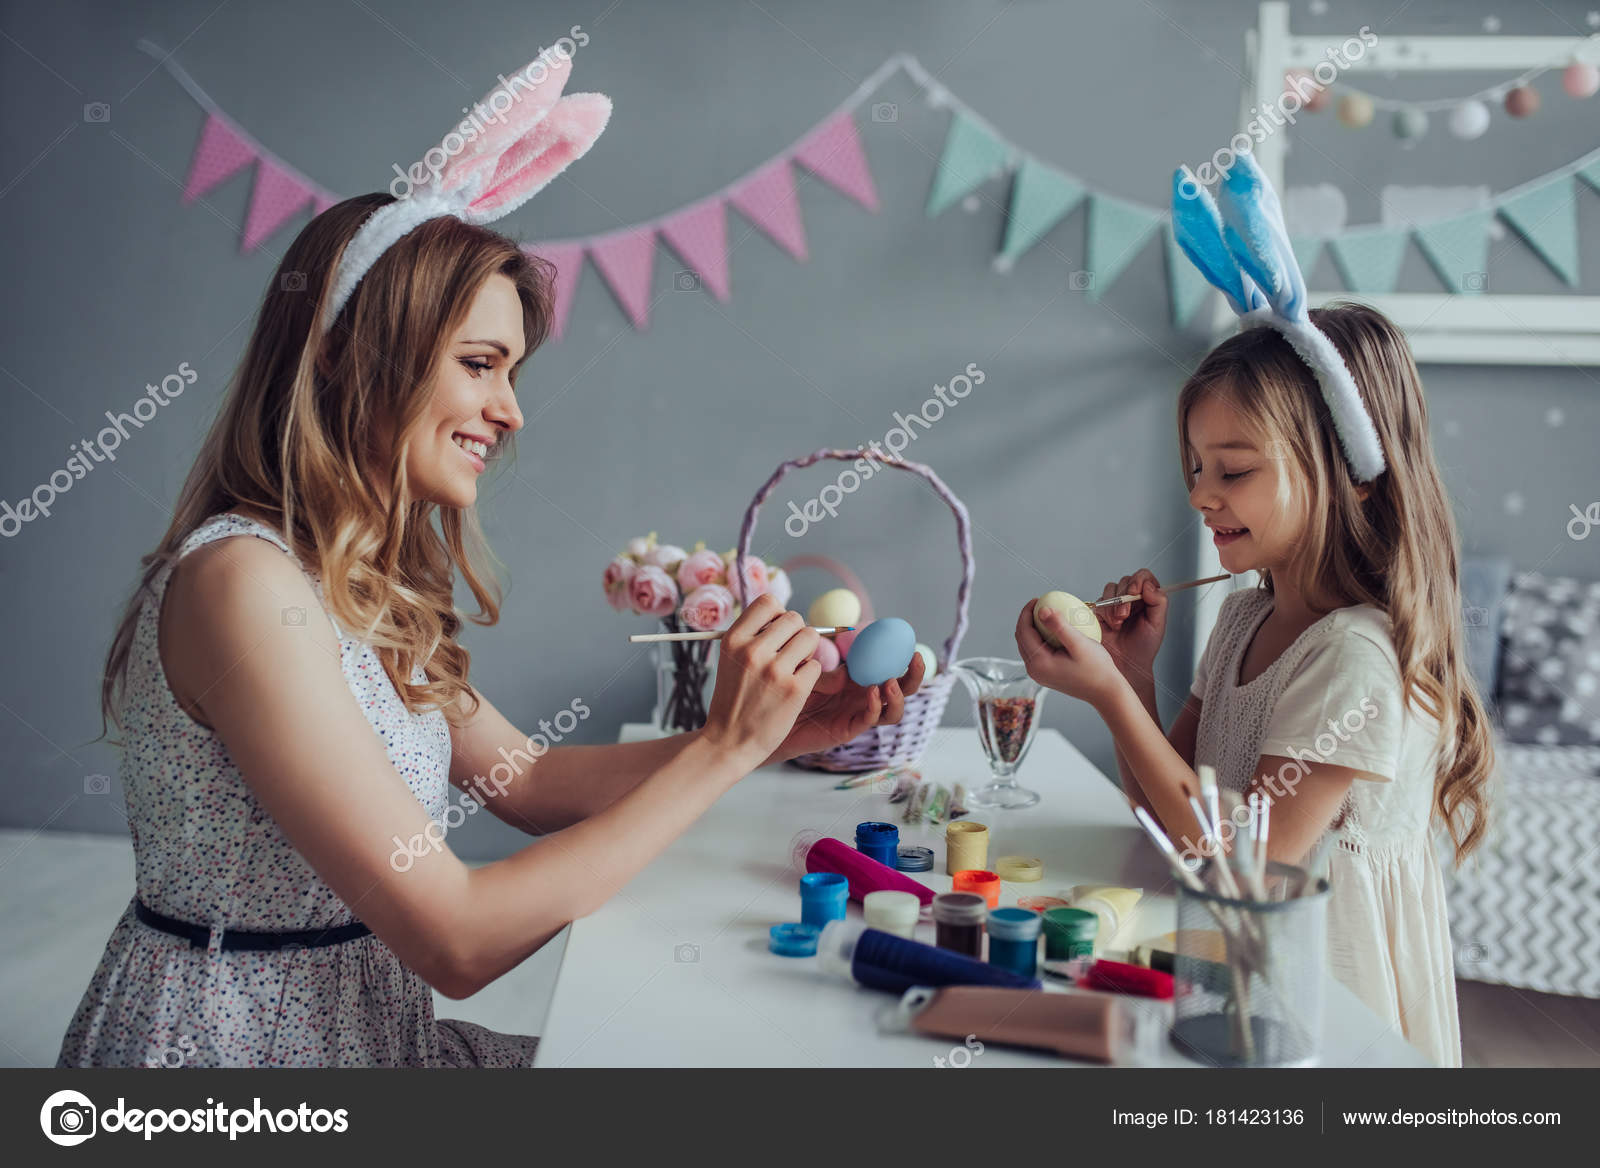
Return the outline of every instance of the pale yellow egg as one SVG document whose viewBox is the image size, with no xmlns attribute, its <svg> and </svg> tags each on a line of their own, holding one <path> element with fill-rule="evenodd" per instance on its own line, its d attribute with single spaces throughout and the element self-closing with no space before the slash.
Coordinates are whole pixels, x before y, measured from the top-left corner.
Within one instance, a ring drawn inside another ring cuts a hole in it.
<svg viewBox="0 0 1600 1168">
<path fill-rule="evenodd" d="M 826 627 L 853 626 L 859 623 L 862 609 L 861 602 L 854 592 L 846 588 L 836 588 L 822 594 L 811 604 L 807 615 L 808 623 L 813 626 Z"/>
<path fill-rule="evenodd" d="M 1055 610 L 1067 624 L 1097 642 L 1102 640 L 1102 629 L 1094 611 L 1072 594 L 1062 591 L 1050 591 L 1039 597 L 1034 610 L 1034 622 L 1042 638 L 1054 647 L 1061 648 L 1061 644 L 1041 621 L 1042 614 L 1046 608 Z"/>
<path fill-rule="evenodd" d="M 923 643 L 917 643 L 915 650 L 924 660 L 924 680 L 930 680 L 935 677 L 938 671 L 937 655 L 931 647 Z"/>
</svg>

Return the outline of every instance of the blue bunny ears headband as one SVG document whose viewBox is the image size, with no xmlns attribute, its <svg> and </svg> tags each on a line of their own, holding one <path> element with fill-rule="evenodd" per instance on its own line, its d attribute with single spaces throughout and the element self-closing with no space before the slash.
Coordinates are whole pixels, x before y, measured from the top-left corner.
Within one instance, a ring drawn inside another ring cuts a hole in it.
<svg viewBox="0 0 1600 1168">
<path fill-rule="evenodd" d="M 1243 152 L 1221 183 L 1218 201 L 1183 167 L 1174 176 L 1172 216 L 1175 241 L 1210 284 L 1222 292 L 1244 325 L 1263 324 L 1278 330 L 1317 377 L 1352 475 L 1356 482 L 1368 482 L 1386 471 L 1386 464 L 1377 433 L 1354 379 L 1337 348 L 1310 320 L 1304 279 L 1293 253 L 1277 195 L 1251 155 Z"/>
</svg>

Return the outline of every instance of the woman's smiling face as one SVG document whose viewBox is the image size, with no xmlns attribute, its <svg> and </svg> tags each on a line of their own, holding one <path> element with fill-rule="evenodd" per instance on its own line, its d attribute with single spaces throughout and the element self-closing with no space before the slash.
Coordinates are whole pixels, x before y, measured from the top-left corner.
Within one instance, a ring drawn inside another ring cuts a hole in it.
<svg viewBox="0 0 1600 1168">
<path fill-rule="evenodd" d="M 523 308 L 512 279 L 497 273 L 489 278 L 477 295 L 465 319 L 445 347 L 434 373 L 431 400 L 414 430 L 405 464 L 412 497 L 455 508 L 469 507 L 476 501 L 478 477 L 503 442 L 524 425 L 511 382 L 511 371 L 524 355 Z"/>
<path fill-rule="evenodd" d="M 1222 566 L 1233 574 L 1257 568 L 1282 572 L 1292 559 L 1303 522 L 1298 496 L 1287 476 L 1294 471 L 1286 457 L 1270 457 L 1266 438 L 1249 426 L 1224 393 L 1207 393 L 1189 410 L 1185 437 L 1193 482 L 1189 500 L 1212 530 Z"/>
</svg>

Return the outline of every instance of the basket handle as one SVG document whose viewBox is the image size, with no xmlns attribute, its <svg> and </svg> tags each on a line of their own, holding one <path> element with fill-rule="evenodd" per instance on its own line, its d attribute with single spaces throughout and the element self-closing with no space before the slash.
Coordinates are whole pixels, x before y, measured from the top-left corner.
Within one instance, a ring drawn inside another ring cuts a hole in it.
<svg viewBox="0 0 1600 1168">
<path fill-rule="evenodd" d="M 944 645 L 945 655 L 939 666 L 944 669 L 954 660 L 968 626 L 968 609 L 975 567 L 971 541 L 970 521 L 967 508 L 929 466 L 898 458 L 873 455 L 874 460 L 888 466 L 908 471 L 926 480 L 954 514 L 963 571 L 957 594 L 956 625 Z M 853 462 L 867 456 L 866 451 L 823 448 L 801 457 L 783 462 L 757 492 L 745 512 L 739 536 L 733 584 L 735 593 L 741 607 L 747 606 L 744 570 L 756 525 L 758 511 L 778 484 L 791 470 L 805 468 L 824 460 Z"/>
</svg>

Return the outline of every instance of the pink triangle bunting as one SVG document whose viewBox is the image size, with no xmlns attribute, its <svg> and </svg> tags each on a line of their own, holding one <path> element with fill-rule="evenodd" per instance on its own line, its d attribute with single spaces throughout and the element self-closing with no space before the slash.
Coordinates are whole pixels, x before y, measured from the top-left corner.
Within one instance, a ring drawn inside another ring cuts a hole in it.
<svg viewBox="0 0 1600 1168">
<path fill-rule="evenodd" d="M 661 220 L 660 232 L 680 257 L 720 301 L 726 302 L 729 298 L 730 286 L 727 250 L 725 208 L 720 198 L 710 198 Z"/>
<path fill-rule="evenodd" d="M 257 157 L 255 152 L 228 123 L 215 114 L 209 114 L 192 159 L 182 201 L 187 204 L 202 196 L 246 166 Z"/>
<path fill-rule="evenodd" d="M 645 225 L 611 237 L 602 242 L 589 244 L 589 253 L 603 277 L 637 329 L 642 330 L 647 327 L 650 304 L 650 289 L 655 247 L 655 228 L 651 225 Z"/>
<path fill-rule="evenodd" d="M 312 190 L 301 178 L 263 158 L 258 161 L 256 180 L 241 242 L 241 251 L 252 252 L 288 219 L 306 206 L 313 196 Z"/>
<path fill-rule="evenodd" d="M 798 260 L 807 260 L 807 247 L 792 175 L 787 158 L 780 157 L 761 169 L 730 192 L 728 200 L 766 234 Z"/>
<path fill-rule="evenodd" d="M 869 210 L 876 211 L 879 205 L 874 183 L 867 165 L 855 122 L 849 111 L 842 111 L 807 136 L 794 153 L 795 160 L 847 196 L 855 200 Z"/>
<path fill-rule="evenodd" d="M 551 263 L 556 269 L 552 326 L 552 333 L 557 340 L 562 338 L 575 295 L 583 264 L 583 247 L 579 244 L 565 244 L 543 245 L 528 245 L 525 250 Z"/>
</svg>

